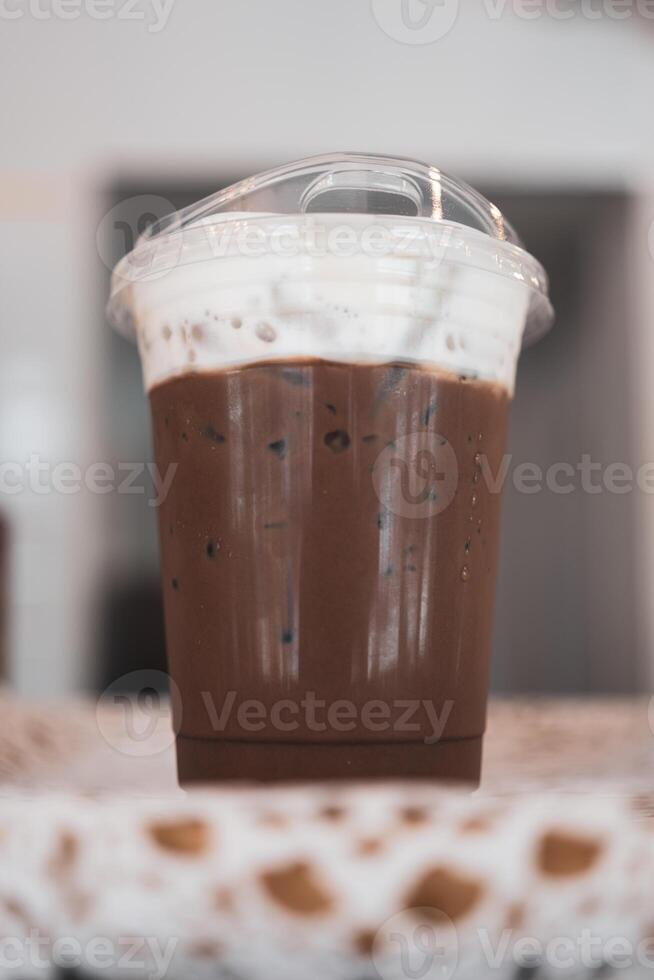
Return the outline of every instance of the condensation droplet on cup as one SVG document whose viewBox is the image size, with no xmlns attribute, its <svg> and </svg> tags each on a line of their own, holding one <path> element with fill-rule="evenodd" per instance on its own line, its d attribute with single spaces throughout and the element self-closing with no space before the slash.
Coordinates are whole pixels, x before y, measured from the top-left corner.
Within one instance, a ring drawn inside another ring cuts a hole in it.
<svg viewBox="0 0 654 980">
<path fill-rule="evenodd" d="M 262 322 L 257 327 L 255 331 L 258 338 L 266 343 L 270 343 L 274 342 L 277 336 L 275 329 L 268 323 Z"/>
<path fill-rule="evenodd" d="M 470 571 L 468 566 L 464 565 L 461 571 L 461 579 L 465 582 L 469 581 L 470 575 Z"/>
</svg>

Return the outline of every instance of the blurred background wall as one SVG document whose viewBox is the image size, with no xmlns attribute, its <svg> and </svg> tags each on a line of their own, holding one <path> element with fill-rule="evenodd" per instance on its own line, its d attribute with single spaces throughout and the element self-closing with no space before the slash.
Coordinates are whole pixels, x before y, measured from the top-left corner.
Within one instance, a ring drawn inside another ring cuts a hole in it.
<svg viewBox="0 0 654 980">
<path fill-rule="evenodd" d="M 523 356 L 509 447 L 514 461 L 577 463 L 585 452 L 601 463 L 654 461 L 654 385 L 654 256 L 654 136 L 650 104 L 654 83 L 654 20 L 633 8 L 627 18 L 610 15 L 610 4 L 565 4 L 571 17 L 529 16 L 516 4 L 443 2 L 433 16 L 450 18 L 437 39 L 398 27 L 402 0 L 219 0 L 107 2 L 5 0 L 0 17 L 0 141 L 0 456 L 3 461 L 117 462 L 149 459 L 148 419 L 135 350 L 109 332 L 103 317 L 110 264 L 128 247 L 151 194 L 177 207 L 232 180 L 293 158 L 340 148 L 419 157 L 464 177 L 498 200 L 551 273 L 559 319 L 553 334 Z M 654 674 L 654 497 L 646 494 L 520 494 L 507 485 L 495 650 L 495 688 L 502 691 L 629 691 L 648 687 Z M 160 661 L 162 643 L 153 512 L 139 494 L 42 493 L 33 489 L 0 495 L 12 539 L 9 653 L 10 678 L 24 693 L 56 694 L 101 686 L 119 672 Z M 131 222 L 118 229 L 112 215 L 125 199 L 134 199 Z M 409 0 L 417 20 L 431 5 Z"/>
</svg>

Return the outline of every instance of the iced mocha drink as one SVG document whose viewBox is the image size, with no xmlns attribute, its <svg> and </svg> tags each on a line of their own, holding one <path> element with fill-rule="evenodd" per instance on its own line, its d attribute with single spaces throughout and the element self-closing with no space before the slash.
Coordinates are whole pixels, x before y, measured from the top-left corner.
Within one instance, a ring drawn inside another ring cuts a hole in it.
<svg viewBox="0 0 654 980">
<path fill-rule="evenodd" d="M 529 302 L 528 287 L 497 271 L 487 253 L 497 245 L 479 232 L 465 232 L 466 249 L 457 246 L 457 228 L 440 251 L 420 251 L 416 240 L 402 252 L 397 218 L 347 215 L 358 250 L 343 257 L 335 249 L 315 255 L 307 228 L 343 226 L 343 215 L 326 214 L 283 217 L 296 234 L 294 252 L 274 251 L 270 237 L 280 217 L 232 215 L 229 242 L 197 262 L 130 286 L 129 310 L 136 328 L 151 405 L 156 461 L 161 471 L 176 467 L 170 490 L 158 511 L 169 667 L 179 691 L 178 762 L 182 779 L 273 779 L 419 776 L 476 780 L 478 776 L 487 692 L 500 504 L 492 479 L 501 466 L 516 361 Z M 387 232 L 384 254 L 362 248 L 364 231 L 372 225 Z M 234 244 L 255 228 L 262 234 L 263 252 L 253 257 Z M 192 233 L 208 236 L 205 219 Z"/>
</svg>

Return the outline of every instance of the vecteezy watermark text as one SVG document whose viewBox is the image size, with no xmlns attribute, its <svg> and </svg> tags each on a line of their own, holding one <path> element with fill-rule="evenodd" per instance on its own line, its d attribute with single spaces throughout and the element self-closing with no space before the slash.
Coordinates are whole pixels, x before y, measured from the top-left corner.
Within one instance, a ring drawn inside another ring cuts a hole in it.
<svg viewBox="0 0 654 980">
<path fill-rule="evenodd" d="M 447 439 L 433 432 L 418 432 L 397 439 L 381 451 L 372 469 L 372 478 L 378 497 L 386 509 L 401 516 L 430 518 L 446 509 L 458 493 L 462 464 Z M 94 461 L 85 466 L 70 460 L 53 462 L 34 452 L 24 460 L 5 460 L 0 463 L 0 495 L 14 496 L 21 493 L 74 495 L 85 491 L 100 495 L 114 493 L 147 496 L 149 507 L 158 507 L 166 501 L 180 464 L 172 462 L 163 469 L 153 462 L 121 462 Z M 509 483 L 519 494 L 533 495 L 547 491 L 559 495 L 580 492 L 593 495 L 605 493 L 623 495 L 637 491 L 654 495 L 654 461 L 645 461 L 637 467 L 618 461 L 604 463 L 593 459 L 591 454 L 583 453 L 576 462 L 556 461 L 546 466 L 530 461 L 516 461 L 512 454 L 505 454 L 495 463 L 483 453 L 477 452 L 475 456 L 475 483 L 492 494 L 501 494 Z"/>
<path fill-rule="evenodd" d="M 0 969 L 9 974 L 19 976 L 24 972 L 39 971 L 50 971 L 53 966 L 63 969 L 79 969 L 115 973 L 124 971 L 129 974 L 149 977 L 153 980 L 162 980 L 167 975 L 176 952 L 178 940 L 169 936 L 165 942 L 156 937 L 124 936 L 115 937 L 95 936 L 84 942 L 73 936 L 60 936 L 55 939 L 32 928 L 26 935 L 17 936 L 3 935 L 0 939 Z"/>
<path fill-rule="evenodd" d="M 654 971 L 654 942 L 649 936 L 641 939 L 608 933 L 602 934 L 588 927 L 563 935 L 550 935 L 545 939 L 511 928 L 496 930 L 480 926 L 465 931 L 465 974 L 471 973 L 473 962 L 481 976 L 506 975 L 507 970 L 537 970 L 550 977 L 576 975 L 588 971 L 637 969 L 641 971 Z M 404 909 L 382 924 L 372 943 L 371 957 L 378 977 L 382 980 L 447 980 L 457 976 L 462 944 L 458 929 L 447 915 L 437 908 L 422 907 Z"/>
<path fill-rule="evenodd" d="M 356 702 L 347 698 L 327 699 L 310 690 L 287 697 L 263 701 L 257 698 L 243 697 L 235 690 L 216 692 L 205 690 L 200 692 L 200 708 L 194 707 L 194 720 L 203 710 L 205 727 L 218 737 L 229 731 L 232 738 L 235 732 L 246 738 L 266 733 L 268 737 L 277 738 L 296 733 L 322 738 L 326 736 L 368 733 L 375 736 L 404 737 L 408 740 L 433 745 L 443 738 L 456 702 L 446 699 L 438 704 L 428 699 L 370 699 Z M 170 748 L 183 723 L 184 706 L 176 682 L 162 672 L 143 670 L 126 675 L 111 684 L 103 693 L 98 702 L 96 715 L 99 729 L 108 744 L 123 754 L 134 756 L 155 755 Z M 158 693 L 168 688 L 169 700 Z"/>
<path fill-rule="evenodd" d="M 379 454 L 372 469 L 372 479 L 377 497 L 385 510 L 398 516 L 416 519 L 432 517 L 445 511 L 462 489 L 461 476 L 465 460 L 459 459 L 447 439 L 435 432 L 421 430 L 390 442 Z M 636 467 L 617 461 L 603 463 L 593 459 L 591 454 L 583 453 L 576 462 L 556 461 L 546 466 L 530 461 L 516 462 L 512 454 L 505 454 L 497 461 L 491 461 L 484 452 L 474 451 L 471 499 L 474 506 L 482 489 L 492 495 L 500 495 L 508 483 L 520 494 L 531 495 L 547 492 L 559 495 L 566 495 L 577 492 L 593 495 L 605 493 L 623 495 L 637 491 L 654 495 L 654 462 L 647 461 Z"/>
<path fill-rule="evenodd" d="M 284 734 L 296 732 L 300 729 L 323 735 L 330 732 L 344 734 L 362 729 L 375 734 L 391 733 L 418 736 L 427 731 L 422 739 L 425 744 L 434 744 L 441 738 L 454 704 L 450 699 L 439 708 L 429 699 L 395 699 L 391 701 L 372 699 L 360 704 L 345 698 L 329 701 L 318 697 L 314 691 L 307 691 L 299 698 L 278 699 L 269 705 L 257 699 L 239 700 L 237 691 L 229 691 L 218 704 L 211 692 L 204 691 L 202 698 L 212 729 L 216 733 L 224 731 L 233 718 L 242 733 L 256 734 L 266 730 Z"/>
<path fill-rule="evenodd" d="M 317 259 L 328 257 L 351 259 L 361 255 L 376 260 L 388 256 L 418 258 L 423 262 L 422 274 L 438 266 L 449 255 L 466 247 L 466 231 L 454 226 L 406 220 L 399 217 L 360 215 L 331 217 L 320 213 L 308 213 L 297 219 L 290 217 L 283 221 L 264 217 L 228 217 L 183 225 L 171 220 L 161 235 L 156 233 L 160 222 L 174 209 L 166 199 L 156 195 L 141 195 L 120 200 L 104 215 L 97 228 L 96 243 L 99 256 L 108 268 L 113 269 L 116 252 L 128 253 L 115 271 L 126 282 L 138 281 L 144 276 L 161 278 L 174 269 L 190 247 L 196 248 L 216 259 L 236 255 L 250 260 L 269 255 L 284 259 L 306 256 Z"/>
<path fill-rule="evenodd" d="M 645 493 L 654 494 L 654 462 L 644 462 L 637 469 L 626 463 L 617 461 L 606 464 L 593 460 L 591 454 L 582 454 L 577 462 L 557 461 L 545 467 L 533 462 L 525 461 L 518 463 L 512 470 L 513 455 L 505 454 L 497 468 L 493 469 L 485 454 L 479 454 L 479 463 L 483 480 L 492 493 L 501 493 L 510 472 L 513 487 L 521 494 L 533 494 L 547 490 L 556 494 L 569 494 L 578 490 L 590 494 L 599 494 L 606 492 L 613 494 L 631 493 L 636 488 Z"/>
<path fill-rule="evenodd" d="M 654 21 L 654 5 L 651 0 L 483 0 L 483 7 L 488 17 L 493 20 L 498 20 L 507 15 L 511 14 L 523 20 L 538 20 L 544 17 L 548 17 L 554 20 L 565 21 L 578 18 L 594 21 L 605 19 L 614 20 L 625 20 L 635 16 L 640 16 Z"/>
<path fill-rule="evenodd" d="M 57 494 L 74 495 L 86 490 L 91 493 L 102 495 L 113 493 L 143 495 L 148 496 L 148 506 L 157 507 L 164 503 L 170 490 L 178 467 L 177 463 L 170 463 L 163 473 L 155 463 L 135 462 L 119 462 L 115 464 L 99 461 L 93 462 L 84 467 L 73 461 L 61 461 L 54 463 L 43 459 L 38 453 L 33 453 L 24 461 L 4 461 L 0 463 L 0 494 L 13 495 L 29 492 L 39 495 Z"/>
<path fill-rule="evenodd" d="M 481 0 L 480 9 L 489 21 L 499 21 L 508 16 L 529 22 L 547 19 L 566 22 L 578 18 L 590 21 L 607 20 L 622 21 L 636 16 L 654 21 L 654 3 L 650 0 Z M 371 0 L 371 8 L 374 19 L 383 32 L 394 41 L 409 45 L 422 45 L 431 44 L 448 36 L 457 23 L 460 9 L 460 0 Z"/>
<path fill-rule="evenodd" d="M 146 22 L 148 33 L 159 33 L 165 28 L 176 0 L 0 0 L 0 20 L 13 21 L 29 18 L 38 21 L 48 21 L 52 20 L 73 21 L 83 16 L 98 21 L 115 20 L 129 22 Z"/>
</svg>

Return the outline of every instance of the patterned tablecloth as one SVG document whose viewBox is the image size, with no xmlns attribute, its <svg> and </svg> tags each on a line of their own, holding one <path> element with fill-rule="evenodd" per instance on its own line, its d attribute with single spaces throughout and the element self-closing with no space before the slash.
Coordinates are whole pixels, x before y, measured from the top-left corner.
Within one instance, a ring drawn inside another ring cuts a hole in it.
<svg viewBox="0 0 654 980">
<path fill-rule="evenodd" d="M 176 787 L 170 722 L 165 709 L 143 720 L 115 705 L 24 706 L 5 694 L 0 700 L 2 723 L 0 754 L 0 977 L 44 976 L 53 964 L 78 966 L 84 976 L 216 977 L 234 980 L 336 980 L 512 977 L 591 976 L 654 977 L 654 739 L 648 700 L 494 702 L 491 706 L 482 785 L 478 792 L 415 783 L 312 785 L 278 788 L 206 788 L 184 793 Z"/>
</svg>

